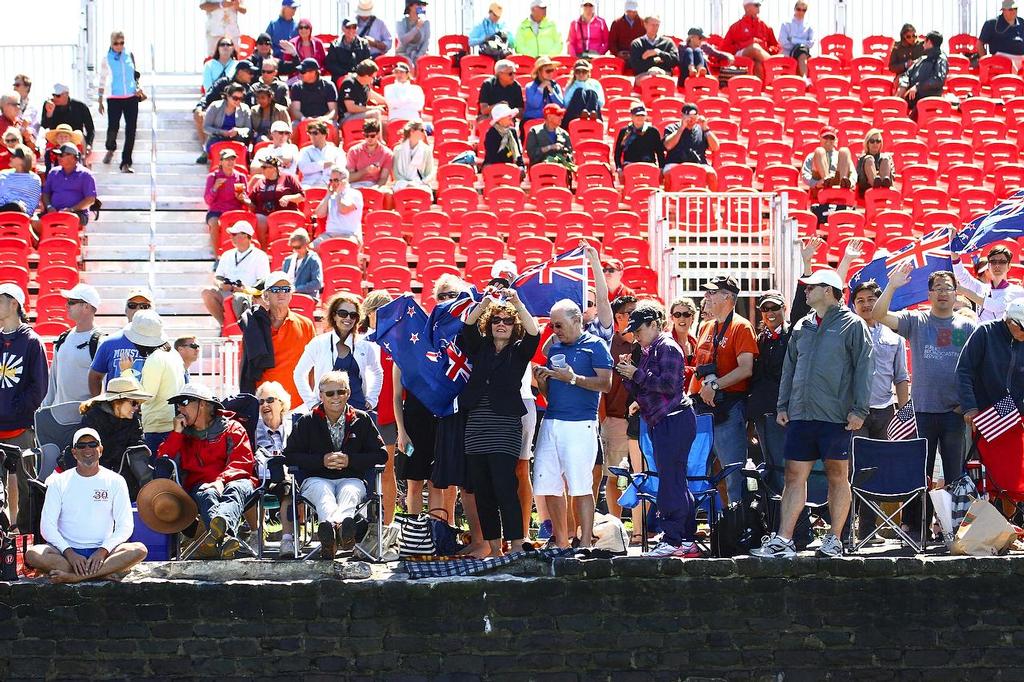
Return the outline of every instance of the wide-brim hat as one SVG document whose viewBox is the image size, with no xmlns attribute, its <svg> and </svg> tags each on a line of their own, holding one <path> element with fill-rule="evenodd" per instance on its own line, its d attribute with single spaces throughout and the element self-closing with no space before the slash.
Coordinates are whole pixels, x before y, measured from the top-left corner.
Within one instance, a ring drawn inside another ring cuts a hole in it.
<svg viewBox="0 0 1024 682">
<path fill-rule="evenodd" d="M 166 343 L 166 339 L 163 333 L 163 323 L 158 313 L 153 310 L 139 310 L 134 316 L 130 324 L 124 331 L 124 336 L 131 342 L 140 346 L 151 347 L 159 347 Z"/>
<path fill-rule="evenodd" d="M 84 137 L 82 133 L 74 129 L 68 124 L 59 124 L 53 129 L 47 132 L 45 136 L 48 143 L 55 146 L 58 144 L 56 138 L 58 134 L 63 133 L 71 135 L 71 141 L 76 147 L 82 145 L 84 141 Z"/>
<path fill-rule="evenodd" d="M 145 401 L 153 398 L 153 395 L 144 391 L 140 383 L 134 376 L 127 375 L 110 378 L 103 392 L 94 399 L 96 401 L 105 402 L 109 402 L 122 399 L 127 399 Z"/>
<path fill-rule="evenodd" d="M 553 61 L 550 57 L 544 56 L 539 56 L 536 60 L 531 70 L 531 76 L 536 77 L 537 73 L 543 68 L 549 66 L 557 66 L 557 63 Z"/>
<path fill-rule="evenodd" d="M 368 17 L 373 15 L 374 11 L 374 4 L 373 0 L 359 0 L 357 7 L 355 11 L 356 16 L 363 17 Z"/>
<path fill-rule="evenodd" d="M 211 403 L 220 408 L 224 408 L 222 404 L 209 387 L 199 383 L 188 383 L 179 392 L 167 399 L 167 402 L 171 404 L 178 404 L 184 400 L 203 400 Z"/>
<path fill-rule="evenodd" d="M 195 521 L 198 511 L 196 503 L 180 485 L 171 479 L 159 478 L 151 481 L 140 489 L 137 499 L 137 506 L 140 518 L 147 527 L 156 532 L 166 534 L 178 533 L 186 529 Z"/>
</svg>

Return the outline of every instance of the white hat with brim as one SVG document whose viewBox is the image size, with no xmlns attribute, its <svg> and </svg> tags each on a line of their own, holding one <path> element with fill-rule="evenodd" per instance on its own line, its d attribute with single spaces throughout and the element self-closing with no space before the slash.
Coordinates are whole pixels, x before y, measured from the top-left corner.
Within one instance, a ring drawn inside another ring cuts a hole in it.
<svg viewBox="0 0 1024 682">
<path fill-rule="evenodd" d="M 94 428 L 85 427 L 77 430 L 74 435 L 71 443 L 74 444 L 78 443 L 83 436 L 91 436 L 96 439 L 96 441 L 102 444 L 102 440 L 99 434 Z"/>
<path fill-rule="evenodd" d="M 6 294 L 11 297 L 23 307 L 24 307 L 26 298 L 24 290 L 19 285 L 9 282 L 0 284 L 0 295 Z"/>
<path fill-rule="evenodd" d="M 232 235 L 242 233 L 246 234 L 251 237 L 254 236 L 255 232 L 254 227 L 248 221 L 240 220 L 227 229 L 227 233 Z"/>
<path fill-rule="evenodd" d="M 799 279 L 799 282 L 806 285 L 824 285 L 832 287 L 839 290 L 843 290 L 845 286 L 838 274 L 835 270 L 829 269 L 821 269 L 814 272 L 811 276 Z"/>
<path fill-rule="evenodd" d="M 143 298 L 151 304 L 154 302 L 154 297 L 152 291 L 147 287 L 134 287 L 127 292 L 126 301 L 130 301 L 133 298 Z"/>
<path fill-rule="evenodd" d="M 519 114 L 519 110 L 511 107 L 507 104 L 502 102 L 495 105 L 491 110 L 491 118 L 493 123 L 507 117 L 514 117 Z"/>
<path fill-rule="evenodd" d="M 1024 326 L 1024 299 L 1015 299 L 1008 304 L 1005 313 L 1005 319 L 1014 321 Z"/>
<path fill-rule="evenodd" d="M 373 0 L 360 0 L 355 11 L 356 16 L 361 17 L 368 17 L 374 15 L 374 4 Z"/>
<path fill-rule="evenodd" d="M 89 285 L 80 283 L 68 290 L 61 290 L 60 292 L 63 297 L 70 300 L 81 300 L 98 309 L 101 303 L 101 298 L 97 290 L 93 287 Z"/>
<path fill-rule="evenodd" d="M 166 399 L 169 404 L 178 404 L 185 400 L 201 400 L 212 403 L 218 407 L 223 407 L 221 401 L 215 397 L 211 389 L 203 384 L 195 383 L 188 383 L 178 393 Z"/>
<path fill-rule="evenodd" d="M 152 310 L 139 310 L 134 316 L 131 322 L 124 332 L 124 336 L 134 344 L 147 347 L 155 347 L 162 346 L 166 341 L 163 332 L 163 324 L 159 314 Z"/>
<path fill-rule="evenodd" d="M 264 289 L 277 285 L 283 282 L 289 285 L 293 285 L 293 280 L 291 276 L 283 271 L 276 271 L 269 274 L 264 280 Z"/>
</svg>

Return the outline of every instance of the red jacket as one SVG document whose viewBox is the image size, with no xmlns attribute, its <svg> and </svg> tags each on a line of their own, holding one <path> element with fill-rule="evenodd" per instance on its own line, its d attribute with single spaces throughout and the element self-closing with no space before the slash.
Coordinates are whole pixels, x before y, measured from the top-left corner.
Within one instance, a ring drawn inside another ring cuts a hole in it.
<svg viewBox="0 0 1024 682">
<path fill-rule="evenodd" d="M 183 487 L 190 491 L 196 486 L 216 481 L 226 484 L 232 481 L 248 478 L 256 487 L 259 483 L 254 475 L 255 459 L 248 435 L 240 423 L 225 412 L 227 423 L 225 430 L 211 440 L 203 440 L 172 431 L 158 449 L 158 456 L 177 458 L 179 469 L 183 477 Z"/>
<path fill-rule="evenodd" d="M 608 35 L 608 49 L 612 55 L 619 56 L 619 52 L 629 52 L 632 41 L 646 33 L 642 17 L 638 17 L 631 26 L 622 15 L 621 16 L 612 22 Z"/>
<path fill-rule="evenodd" d="M 734 55 L 757 42 L 770 54 L 779 54 L 780 47 L 772 28 L 757 17 L 745 16 L 730 27 L 723 39 L 721 49 Z"/>
</svg>

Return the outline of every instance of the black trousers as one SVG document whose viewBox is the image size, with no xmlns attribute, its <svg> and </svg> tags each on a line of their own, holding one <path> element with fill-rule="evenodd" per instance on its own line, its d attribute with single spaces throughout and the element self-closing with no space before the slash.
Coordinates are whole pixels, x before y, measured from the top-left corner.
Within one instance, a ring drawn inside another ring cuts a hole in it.
<svg viewBox="0 0 1024 682">
<path fill-rule="evenodd" d="M 132 155 L 135 143 L 139 104 L 138 98 L 133 97 L 129 98 L 108 98 L 106 102 L 108 118 L 108 126 L 105 145 L 107 151 L 116 151 L 116 140 L 122 115 L 125 121 L 125 137 L 122 155 L 121 164 L 133 164 Z"/>
<path fill-rule="evenodd" d="M 518 497 L 518 481 L 515 470 L 518 458 L 505 454 L 466 454 L 470 480 L 473 485 L 482 534 L 486 540 L 496 540 L 503 537 L 510 542 L 523 539 L 522 513 Z"/>
<path fill-rule="evenodd" d="M 880 440 L 888 440 L 887 429 L 895 413 L 895 404 L 884 408 L 870 408 L 869 414 L 861 428 L 854 435 Z M 875 514 L 868 509 L 862 502 L 856 501 L 856 513 L 859 524 L 857 538 L 863 538 L 876 529 L 878 520 Z"/>
</svg>

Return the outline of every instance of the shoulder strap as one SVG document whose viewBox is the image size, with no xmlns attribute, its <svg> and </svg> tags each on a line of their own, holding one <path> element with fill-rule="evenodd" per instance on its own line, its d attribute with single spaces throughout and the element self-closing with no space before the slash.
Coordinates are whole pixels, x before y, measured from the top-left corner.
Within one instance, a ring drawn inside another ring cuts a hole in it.
<svg viewBox="0 0 1024 682">
<path fill-rule="evenodd" d="M 70 328 L 60 334 L 54 342 L 53 349 L 54 356 L 57 353 L 71 332 Z"/>
<path fill-rule="evenodd" d="M 374 15 L 365 25 L 358 35 L 361 37 L 365 37 L 366 36 L 376 20 Z"/>
<path fill-rule="evenodd" d="M 91 358 L 95 358 L 98 346 L 102 336 L 102 332 L 98 329 L 93 331 L 89 340 L 89 350 Z"/>
</svg>

